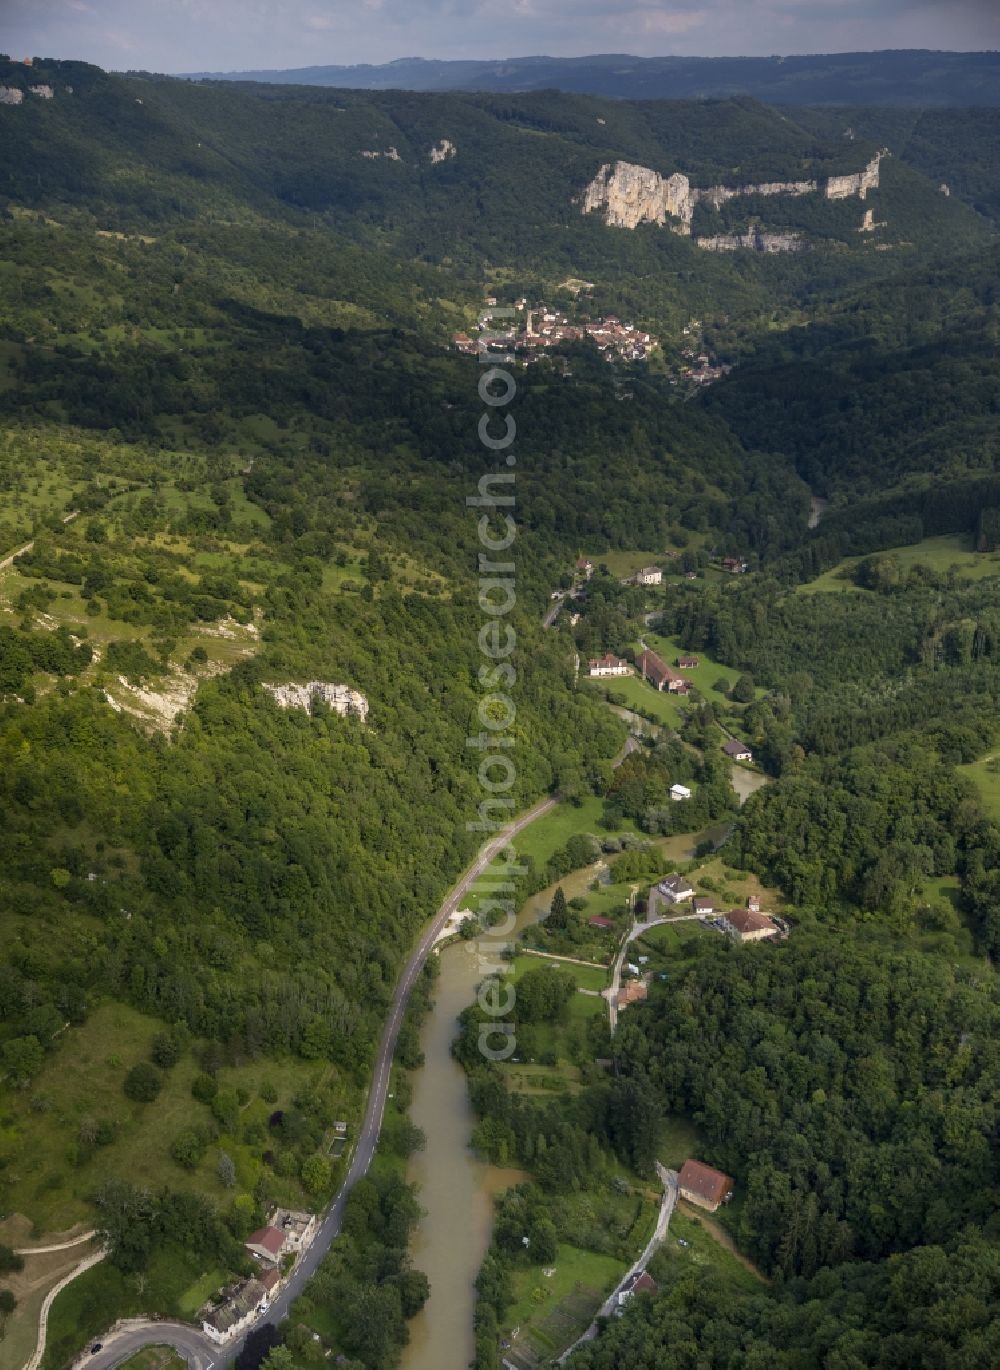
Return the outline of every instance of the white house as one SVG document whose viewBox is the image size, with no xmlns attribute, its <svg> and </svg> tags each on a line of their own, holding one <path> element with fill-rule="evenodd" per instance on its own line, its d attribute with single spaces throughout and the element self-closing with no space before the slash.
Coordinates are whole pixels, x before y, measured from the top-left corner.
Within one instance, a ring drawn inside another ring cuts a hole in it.
<svg viewBox="0 0 1000 1370">
<path fill-rule="evenodd" d="M 671 786 L 670 794 L 672 801 L 681 801 L 691 798 L 692 791 L 687 787 L 681 784 L 675 784 Z"/>
<path fill-rule="evenodd" d="M 650 566 L 639 569 L 635 575 L 635 581 L 637 585 L 646 586 L 659 585 L 662 583 L 663 575 L 661 568 Z"/>
<path fill-rule="evenodd" d="M 619 676 L 629 675 L 631 668 L 628 662 L 609 653 L 600 658 L 590 659 L 588 663 L 588 669 L 590 677 Z"/>
</svg>

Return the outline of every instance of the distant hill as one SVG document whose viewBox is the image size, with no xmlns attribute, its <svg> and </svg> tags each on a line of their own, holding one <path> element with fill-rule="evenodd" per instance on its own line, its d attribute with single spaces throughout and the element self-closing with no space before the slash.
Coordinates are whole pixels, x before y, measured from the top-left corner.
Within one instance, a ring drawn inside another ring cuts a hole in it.
<svg viewBox="0 0 1000 1370">
<path fill-rule="evenodd" d="M 297 69 L 191 73 L 191 79 L 243 80 L 375 90 L 520 92 L 545 89 L 631 99 L 685 99 L 750 95 L 770 103 L 805 105 L 954 106 L 1000 106 L 1000 52 L 959 53 L 918 50 L 888 51 L 758 58 L 638 57 L 621 54 L 600 54 L 575 58 L 538 56 L 489 61 L 446 61 L 405 58 L 381 65 L 314 66 Z"/>
</svg>

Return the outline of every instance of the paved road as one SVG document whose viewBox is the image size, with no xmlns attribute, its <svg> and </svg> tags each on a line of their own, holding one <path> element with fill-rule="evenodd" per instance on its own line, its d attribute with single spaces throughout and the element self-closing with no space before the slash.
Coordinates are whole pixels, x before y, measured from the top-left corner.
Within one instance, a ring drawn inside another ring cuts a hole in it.
<svg viewBox="0 0 1000 1370">
<path fill-rule="evenodd" d="M 349 1169 L 338 1194 L 318 1225 L 316 1234 L 285 1286 L 256 1324 L 243 1337 L 219 1348 L 193 1326 L 176 1323 L 135 1321 L 106 1336 L 100 1352 L 80 1358 L 89 1370 L 111 1370 L 143 1347 L 156 1344 L 173 1346 L 193 1370 L 204 1370 L 229 1364 L 240 1351 L 250 1331 L 264 1324 L 280 1322 L 322 1260 L 340 1228 L 347 1198 L 354 1184 L 366 1174 L 376 1148 L 383 1119 L 394 1051 L 410 992 L 427 959 L 438 933 L 480 876 L 507 845 L 524 827 L 559 804 L 556 796 L 540 801 L 484 844 L 478 855 L 449 893 L 412 952 L 398 984 L 380 1042 L 365 1114 Z"/>
</svg>

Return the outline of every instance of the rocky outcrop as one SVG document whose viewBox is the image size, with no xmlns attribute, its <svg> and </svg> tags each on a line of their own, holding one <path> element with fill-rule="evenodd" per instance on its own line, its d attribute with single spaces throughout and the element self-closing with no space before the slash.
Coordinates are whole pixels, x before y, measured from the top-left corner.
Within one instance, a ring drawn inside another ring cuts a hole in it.
<svg viewBox="0 0 1000 1370">
<path fill-rule="evenodd" d="M 447 160 L 454 157 L 457 152 L 457 148 L 448 138 L 442 138 L 439 143 L 431 148 L 429 154 L 429 159 L 432 164 L 436 164 Z"/>
<path fill-rule="evenodd" d="M 633 229 L 642 223 L 671 224 L 675 231 L 690 235 L 695 206 L 704 202 L 716 209 L 736 197 L 822 194 L 827 199 L 865 198 L 869 189 L 878 188 L 880 163 L 883 153 L 879 152 L 861 171 L 849 175 L 807 180 L 763 182 L 692 189 L 688 176 L 678 172 L 666 177 L 650 168 L 623 161 L 603 164 L 580 198 L 582 213 L 602 210 L 607 225 Z"/>
<path fill-rule="evenodd" d="M 309 711 L 316 701 L 323 702 L 340 715 L 357 717 L 363 721 L 367 718 L 369 707 L 366 696 L 346 685 L 312 681 L 302 685 L 291 683 L 284 685 L 264 683 L 263 688 L 268 691 L 282 708 L 300 708 Z"/>
<path fill-rule="evenodd" d="M 611 226 L 633 229 L 641 223 L 654 223 L 662 226 L 671 218 L 679 221 L 678 232 L 689 232 L 693 209 L 690 182 L 681 172 L 665 178 L 652 169 L 623 161 L 604 164 L 583 192 L 582 209 L 584 213 L 603 208 L 606 223 Z"/>
<path fill-rule="evenodd" d="M 43 99 L 52 99 L 54 95 L 54 89 L 49 85 L 43 84 L 30 87 L 31 93 Z"/>
<path fill-rule="evenodd" d="M 382 158 L 398 162 L 402 160 L 396 146 L 391 146 L 385 150 L 361 150 L 360 155 L 364 158 L 372 160 Z"/>
<path fill-rule="evenodd" d="M 793 232 L 766 232 L 753 227 L 748 232 L 703 237 L 694 239 L 695 244 L 700 248 L 712 251 L 726 251 L 749 250 L 762 253 L 802 252 L 808 250 L 808 245 L 801 234 Z"/>
<path fill-rule="evenodd" d="M 22 103 L 23 99 L 23 92 L 18 88 L 14 87 L 0 86 L 0 105 L 18 105 Z"/>
</svg>

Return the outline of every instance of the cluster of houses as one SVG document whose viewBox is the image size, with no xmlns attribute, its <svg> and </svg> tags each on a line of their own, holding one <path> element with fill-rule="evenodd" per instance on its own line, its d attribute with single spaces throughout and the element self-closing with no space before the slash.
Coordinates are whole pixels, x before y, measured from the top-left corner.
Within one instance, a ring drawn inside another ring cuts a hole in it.
<svg viewBox="0 0 1000 1370">
<path fill-rule="evenodd" d="M 681 353 L 684 363 L 681 367 L 680 374 L 685 380 L 698 386 L 708 385 L 721 379 L 732 370 L 732 365 L 715 363 L 707 352 L 695 350 L 694 346 L 685 346 Z M 687 327 L 682 331 L 688 335 L 692 331 Z"/>
<path fill-rule="evenodd" d="M 309 1242 L 315 1229 L 316 1215 L 278 1208 L 272 1213 L 266 1225 L 249 1236 L 244 1244 L 258 1266 L 256 1273 L 229 1286 L 199 1313 L 202 1329 L 207 1337 L 216 1344 L 223 1345 L 247 1329 L 267 1310 L 282 1282 L 283 1276 L 282 1267 L 288 1256 L 294 1261 Z"/>
<path fill-rule="evenodd" d="M 746 900 L 745 907 L 726 911 L 717 909 L 715 899 L 707 895 L 698 895 L 686 877 L 675 873 L 658 882 L 649 890 L 647 918 L 653 919 L 675 907 L 690 902 L 692 913 L 712 922 L 712 925 L 741 944 L 787 936 L 787 924 L 762 911 L 760 895 L 752 894 Z"/>
<path fill-rule="evenodd" d="M 635 666 L 642 678 L 659 691 L 667 690 L 678 695 L 688 695 L 692 684 L 679 672 L 697 669 L 700 660 L 696 656 L 684 655 L 677 658 L 677 670 L 669 666 L 653 651 L 645 649 L 636 656 Z M 595 678 L 625 676 L 633 673 L 633 668 L 628 661 L 606 652 L 603 656 L 588 659 L 588 675 Z"/>
<path fill-rule="evenodd" d="M 536 360 L 547 351 L 565 342 L 589 339 L 608 361 L 644 361 L 659 342 L 653 335 L 613 316 L 577 324 L 570 322 L 567 316 L 544 305 L 530 307 L 523 296 L 515 302 L 515 309 L 524 318 L 510 326 L 496 327 L 488 314 L 480 322 L 480 336 L 474 337 L 462 331 L 453 335 L 453 344 L 459 352 L 469 355 L 495 351 L 520 353 L 526 363 Z M 489 297 L 487 304 L 495 303 L 494 297 Z"/>
</svg>

